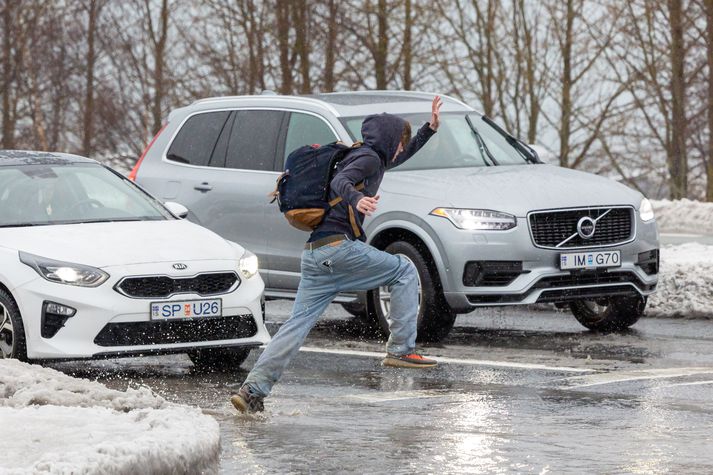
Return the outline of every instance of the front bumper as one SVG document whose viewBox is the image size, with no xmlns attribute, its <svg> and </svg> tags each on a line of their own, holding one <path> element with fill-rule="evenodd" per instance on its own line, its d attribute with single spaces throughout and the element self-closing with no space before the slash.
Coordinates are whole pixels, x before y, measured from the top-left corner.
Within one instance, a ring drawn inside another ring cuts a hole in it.
<svg viewBox="0 0 713 475">
<path fill-rule="evenodd" d="M 429 222 L 438 236 L 444 237 L 441 248 L 445 251 L 443 284 L 445 299 L 456 312 L 466 312 L 478 307 L 563 302 L 574 300 L 620 295 L 633 295 L 648 296 L 655 291 L 658 279 L 656 274 L 647 274 L 639 263 L 639 254 L 659 248 L 658 233 L 655 222 L 642 222 L 637 214 L 636 238 L 631 242 L 587 250 L 621 250 L 621 267 L 595 271 L 562 271 L 559 267 L 559 257 L 561 252 L 580 252 L 579 248 L 556 250 L 536 247 L 532 240 L 526 218 L 518 218 L 518 225 L 511 230 L 478 232 L 457 229 L 448 220 L 431 217 Z M 522 263 L 522 272 L 505 285 L 487 286 L 465 285 L 464 272 L 467 264 L 474 261 L 516 261 Z"/>
<path fill-rule="evenodd" d="M 169 298 L 129 298 L 114 290 L 114 285 L 125 276 L 155 274 L 155 265 L 142 264 L 106 270 L 112 277 L 98 288 L 81 288 L 49 282 L 39 277 L 15 289 L 14 293 L 20 307 L 26 334 L 29 359 L 70 359 L 160 353 L 183 352 L 198 348 L 243 346 L 256 347 L 268 342 L 271 338 L 264 324 L 263 280 L 257 275 L 241 282 L 237 289 L 225 294 L 206 297 L 188 293 L 175 295 Z M 152 321 L 150 315 L 150 302 L 192 301 L 204 298 L 221 298 L 223 303 L 223 317 L 217 318 Z M 45 300 L 72 307 L 77 310 L 51 338 L 42 337 L 42 310 Z M 191 264 L 191 272 L 196 273 L 224 270 L 225 262 L 201 261 Z M 174 277 L 182 277 L 181 272 L 176 272 Z"/>
</svg>

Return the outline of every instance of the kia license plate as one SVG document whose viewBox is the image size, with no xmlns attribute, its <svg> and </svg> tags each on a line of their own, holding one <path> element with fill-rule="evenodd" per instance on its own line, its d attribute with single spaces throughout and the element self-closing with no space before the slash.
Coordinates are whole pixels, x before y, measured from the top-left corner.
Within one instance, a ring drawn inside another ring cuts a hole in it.
<svg viewBox="0 0 713 475">
<path fill-rule="evenodd" d="M 560 254 L 560 270 L 591 269 L 621 267 L 621 253 L 616 249 L 611 251 L 599 251 L 571 253 L 564 253 Z"/>
<path fill-rule="evenodd" d="M 155 302 L 150 304 L 151 318 L 153 320 L 188 319 L 214 317 L 218 317 L 222 316 L 222 299 L 211 299 L 209 300 L 175 301 L 169 302 Z"/>
</svg>

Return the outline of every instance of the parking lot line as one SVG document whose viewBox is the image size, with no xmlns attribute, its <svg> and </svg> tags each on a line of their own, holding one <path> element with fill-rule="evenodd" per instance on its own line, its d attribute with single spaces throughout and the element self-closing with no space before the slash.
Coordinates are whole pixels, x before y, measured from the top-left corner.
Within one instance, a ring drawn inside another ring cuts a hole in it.
<svg viewBox="0 0 713 475">
<path fill-rule="evenodd" d="M 440 363 L 455 364 L 477 366 L 498 367 L 516 369 L 527 369 L 547 371 L 584 373 L 595 373 L 597 370 L 585 368 L 581 368 L 543 365 L 539 364 L 510 362 L 487 360 L 450 358 L 446 357 L 431 357 Z M 302 347 L 301 351 L 305 352 L 368 357 L 382 359 L 385 353 L 342 349 L 331 349 L 311 347 Z"/>
<path fill-rule="evenodd" d="M 709 367 L 686 367 L 684 368 L 665 368 L 634 371 L 628 371 L 605 373 L 601 373 L 593 375 L 572 377 L 565 380 L 572 382 L 580 382 L 580 384 L 568 385 L 560 386 L 559 389 L 568 390 L 572 390 L 603 385 L 623 383 L 635 381 L 667 379 L 705 374 L 713 374 L 713 368 Z"/>
</svg>

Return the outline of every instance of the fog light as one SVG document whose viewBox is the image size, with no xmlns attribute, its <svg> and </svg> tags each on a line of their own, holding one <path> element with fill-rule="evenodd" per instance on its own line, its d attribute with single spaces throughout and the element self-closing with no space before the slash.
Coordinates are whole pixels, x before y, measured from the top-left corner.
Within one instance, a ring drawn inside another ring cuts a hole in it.
<svg viewBox="0 0 713 475">
<path fill-rule="evenodd" d="M 52 302 L 45 302 L 45 312 L 48 313 L 62 316 L 71 317 L 76 313 L 76 309 L 71 307 Z"/>
<path fill-rule="evenodd" d="M 43 304 L 41 319 L 41 336 L 44 338 L 53 338 L 57 333 L 65 324 L 67 320 L 75 315 L 77 311 L 76 309 L 71 307 L 54 302 L 46 301 Z"/>
</svg>

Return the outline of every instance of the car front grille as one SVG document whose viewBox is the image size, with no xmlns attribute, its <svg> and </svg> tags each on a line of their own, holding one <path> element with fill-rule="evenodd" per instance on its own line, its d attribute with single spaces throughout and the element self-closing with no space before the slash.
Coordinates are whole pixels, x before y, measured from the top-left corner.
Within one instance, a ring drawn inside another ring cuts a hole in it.
<svg viewBox="0 0 713 475">
<path fill-rule="evenodd" d="M 257 333 L 257 326 L 251 314 L 228 317 L 195 319 L 197 320 L 175 320 L 136 322 L 108 323 L 93 340 L 96 345 L 107 347 L 184 343 L 229 340 L 252 337 Z"/>
<path fill-rule="evenodd" d="M 634 233 L 633 207 L 605 207 L 570 210 L 542 211 L 530 213 L 529 222 L 533 240 L 536 246 L 542 247 L 566 249 L 584 247 L 591 247 L 620 244 L 632 240 Z M 584 216 L 596 221 L 594 234 L 588 239 L 583 238 L 578 232 L 577 225 Z"/>
<path fill-rule="evenodd" d="M 237 274 L 233 272 L 225 272 L 221 273 L 205 273 L 187 278 L 176 278 L 165 276 L 153 276 L 129 277 L 122 279 L 116 287 L 116 291 L 133 298 L 165 298 L 175 294 L 190 293 L 206 296 L 222 294 L 231 291 L 239 281 Z"/>
</svg>

